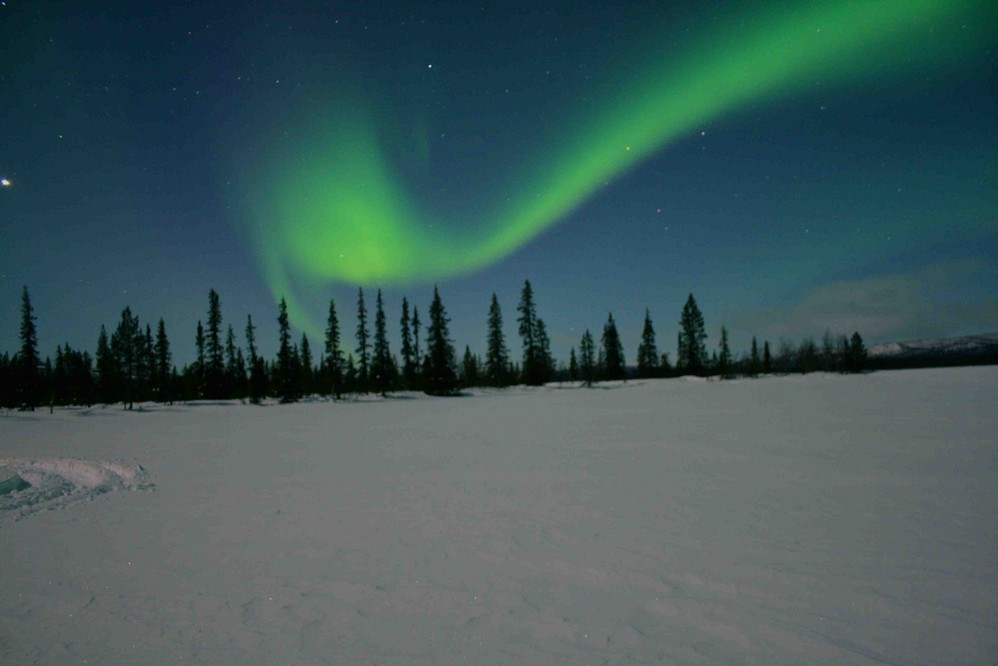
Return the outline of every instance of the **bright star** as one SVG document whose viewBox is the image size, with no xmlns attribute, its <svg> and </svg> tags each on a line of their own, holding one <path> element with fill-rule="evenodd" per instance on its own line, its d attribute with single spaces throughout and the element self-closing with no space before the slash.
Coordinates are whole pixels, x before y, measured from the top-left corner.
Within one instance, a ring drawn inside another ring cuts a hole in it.
<svg viewBox="0 0 998 666">
<path fill-rule="evenodd" d="M 10 187 L 12 182 L 5 178 L 1 178 L 3 179 L 0 179 L 0 184 L 4 187 Z"/>
</svg>

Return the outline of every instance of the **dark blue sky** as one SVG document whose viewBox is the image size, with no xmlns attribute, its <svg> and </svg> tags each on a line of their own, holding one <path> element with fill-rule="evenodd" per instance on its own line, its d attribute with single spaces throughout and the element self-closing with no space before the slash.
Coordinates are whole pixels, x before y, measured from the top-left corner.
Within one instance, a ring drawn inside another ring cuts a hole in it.
<svg viewBox="0 0 998 666">
<path fill-rule="evenodd" d="M 629 90 L 688 71 L 715 55 L 739 61 L 739 27 L 781 16 L 779 3 L 637 3 L 610 8 L 593 3 L 387 3 L 210 2 L 180 5 L 142 2 L 8 2 L 0 7 L 0 176 L 10 183 L 0 189 L 0 350 L 16 351 L 21 286 L 28 284 L 35 305 L 43 357 L 63 342 L 93 351 L 101 323 L 112 329 L 126 304 L 150 325 L 164 317 L 178 364 L 191 360 L 196 321 L 205 318 L 209 287 L 220 292 L 224 316 L 240 333 L 252 313 L 266 354 L 276 350 L 275 291 L 260 263 L 261 248 L 295 222 L 268 208 L 264 240 L 245 233 L 247 211 L 294 167 L 294 152 L 281 146 L 308 145 L 310 132 L 362 103 L 398 178 L 425 207 L 457 220 L 471 219 L 523 173 L 558 178 L 557 146 L 597 144 L 600 132 L 577 131 L 612 105 L 626 126 Z M 586 327 L 597 332 L 612 310 L 632 363 L 645 307 L 650 308 L 662 349 L 674 354 L 676 323 L 687 292 L 693 291 L 705 314 L 712 349 L 724 322 L 738 351 L 747 348 L 752 334 L 771 339 L 858 330 L 871 342 L 998 330 L 998 98 L 994 49 L 998 12 L 991 3 L 966 1 L 945 20 L 913 29 L 907 51 L 878 63 L 818 63 L 811 79 L 718 108 L 590 190 L 531 239 L 492 263 L 454 275 L 437 275 L 430 260 L 424 276 L 364 281 L 365 291 L 384 287 L 389 320 L 396 323 L 403 294 L 425 311 L 437 281 L 451 318 L 455 344 L 483 352 L 489 295 L 498 294 L 515 355 L 515 307 L 524 278 L 532 281 L 558 357 L 565 358 Z M 345 330 L 353 332 L 357 284 L 309 277 L 294 285 L 302 307 L 321 318 L 330 297 L 335 297 Z M 792 27 L 776 19 L 769 27 L 775 40 Z"/>
</svg>

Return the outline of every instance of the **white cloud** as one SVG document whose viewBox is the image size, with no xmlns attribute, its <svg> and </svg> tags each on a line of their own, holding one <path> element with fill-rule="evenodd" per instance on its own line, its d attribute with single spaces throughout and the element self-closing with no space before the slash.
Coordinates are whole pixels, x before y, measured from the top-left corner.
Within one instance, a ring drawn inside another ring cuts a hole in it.
<svg viewBox="0 0 998 666">
<path fill-rule="evenodd" d="M 983 274 L 989 270 L 987 262 L 973 259 L 956 262 L 938 262 L 910 273 L 830 282 L 815 286 L 787 305 L 745 315 L 739 318 L 740 327 L 770 338 L 784 336 L 795 338 L 807 335 L 819 336 L 828 329 L 836 334 L 858 331 L 869 341 L 887 341 L 988 332 L 998 329 L 998 299 L 994 295 L 973 297 L 969 286 L 980 280 L 987 282 Z"/>
</svg>

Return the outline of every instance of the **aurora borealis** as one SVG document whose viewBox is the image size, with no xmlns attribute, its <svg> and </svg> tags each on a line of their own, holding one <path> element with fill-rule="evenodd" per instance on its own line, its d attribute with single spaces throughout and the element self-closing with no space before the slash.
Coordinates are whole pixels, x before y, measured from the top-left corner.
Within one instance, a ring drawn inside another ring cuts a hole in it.
<svg viewBox="0 0 998 666">
<path fill-rule="evenodd" d="M 367 109 L 350 101 L 333 114 L 311 112 L 327 125 L 308 133 L 316 145 L 295 145 L 290 153 L 272 159 L 246 190 L 265 192 L 262 198 L 247 196 L 246 216 L 257 218 L 252 236 L 266 277 L 276 298 L 289 297 L 293 314 L 301 324 L 306 317 L 293 298 L 292 270 L 305 278 L 343 281 L 358 285 L 434 280 L 473 270 L 506 257 L 585 201 L 602 183 L 633 167 L 681 135 L 755 100 L 771 102 L 822 80 L 835 84 L 899 70 L 903 72 L 981 47 L 989 35 L 979 24 L 966 31 L 968 11 L 981 3 L 892 0 L 877 2 L 822 2 L 731 17 L 718 29 L 694 36 L 689 48 L 643 55 L 644 68 L 630 85 L 599 93 L 590 113 L 573 117 L 570 107 L 558 115 L 569 118 L 565 128 L 549 127 L 528 153 L 519 157 L 525 170 L 490 191 L 470 192 L 483 211 L 475 218 L 458 222 L 445 210 L 423 211 L 418 195 L 399 178 Z M 923 39 L 930 28 L 946 35 L 942 44 Z M 511 193 L 502 202 L 495 191 Z M 481 160 L 483 170 L 493 166 Z"/>
<path fill-rule="evenodd" d="M 933 271 L 974 276 L 971 290 L 959 295 L 952 279 L 872 338 L 921 333 L 933 304 L 959 302 L 948 333 L 985 327 L 995 309 L 986 267 L 995 250 L 994 59 L 996 9 L 984 1 L 877 0 L 786 3 L 714 2 L 608 8 L 581 2 L 484 6 L 343 3 L 320 12 L 304 3 L 236 5 L 219 1 L 199 10 L 173 11 L 145 3 L 113 3 L 99 13 L 52 3 L 5 7 L 9 71 L 0 83 L 14 101 L 3 117 L 17 138 L 0 165 L 13 185 L 0 193 L 5 234 L 3 294 L 13 304 L 23 281 L 39 291 L 71 280 L 46 277 L 83 245 L 107 271 L 75 302 L 95 302 L 99 283 L 111 292 L 134 292 L 170 311 L 182 330 L 192 323 L 179 301 L 214 285 L 238 311 L 269 312 L 260 297 L 288 299 L 294 324 L 315 336 L 331 294 L 349 311 L 355 286 L 386 288 L 390 303 L 446 280 L 460 293 L 451 310 L 474 319 L 491 290 L 512 292 L 530 276 L 559 308 L 548 314 L 557 342 L 577 338 L 576 329 L 612 307 L 657 310 L 668 339 L 680 295 L 691 290 L 713 296 L 708 312 L 742 333 L 789 330 L 810 302 L 830 286 L 899 278 L 909 291 Z M 58 246 L 47 269 L 25 261 L 47 228 Z M 844 295 L 818 321 L 850 323 Z M 859 292 L 855 320 L 875 305 Z M 168 279 L 135 275 L 144 265 Z"/>
</svg>

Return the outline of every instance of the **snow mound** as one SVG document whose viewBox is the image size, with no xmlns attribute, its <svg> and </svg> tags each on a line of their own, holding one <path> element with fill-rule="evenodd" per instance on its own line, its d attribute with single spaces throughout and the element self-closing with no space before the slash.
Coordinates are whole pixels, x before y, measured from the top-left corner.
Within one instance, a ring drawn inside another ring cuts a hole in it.
<svg viewBox="0 0 998 666">
<path fill-rule="evenodd" d="M 21 489 L 0 496 L 0 519 L 10 515 L 16 520 L 40 510 L 61 509 L 81 501 L 90 500 L 101 494 L 123 490 L 151 490 L 155 486 L 148 481 L 148 472 L 140 465 L 131 465 L 116 461 L 93 461 L 76 458 L 50 457 L 37 459 L 19 458 L 0 458 L 0 478 L 17 476 L 29 485 Z"/>
</svg>

